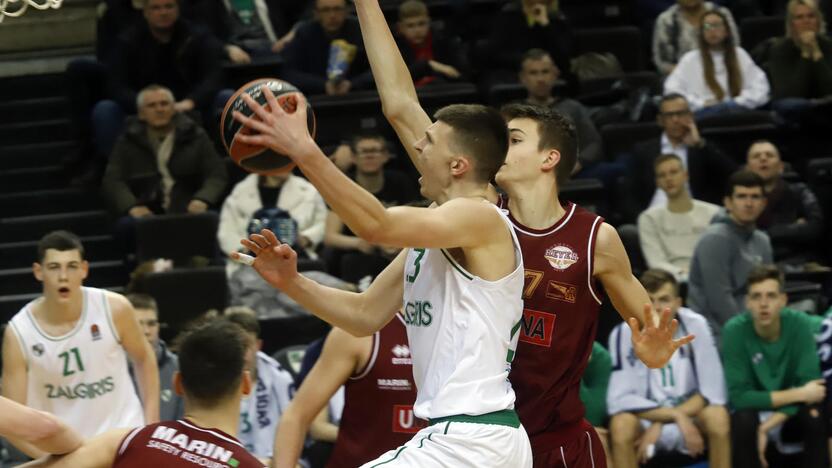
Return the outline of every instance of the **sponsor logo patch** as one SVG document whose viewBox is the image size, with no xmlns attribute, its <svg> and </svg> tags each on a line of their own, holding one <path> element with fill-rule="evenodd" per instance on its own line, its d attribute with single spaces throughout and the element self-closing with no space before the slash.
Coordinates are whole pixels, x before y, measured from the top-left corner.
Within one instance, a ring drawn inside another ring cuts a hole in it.
<svg viewBox="0 0 832 468">
<path fill-rule="evenodd" d="M 414 416 L 412 405 L 393 405 L 392 420 L 392 431 L 395 433 L 407 433 L 412 434 L 427 426 L 427 422 Z"/>
<path fill-rule="evenodd" d="M 556 315 L 552 313 L 537 311 L 530 309 L 524 309 L 523 316 L 523 322 L 521 328 L 520 341 L 534 345 L 546 347 L 551 347 L 553 331 L 556 319 Z"/>
<path fill-rule="evenodd" d="M 557 270 L 565 270 L 575 263 L 579 261 L 579 256 L 568 245 L 560 244 L 551 247 L 547 249 L 544 256 L 552 267 Z"/>
<path fill-rule="evenodd" d="M 555 281 L 549 281 L 546 292 L 546 297 L 556 300 L 575 304 L 577 293 L 577 286 L 566 283 Z"/>
</svg>

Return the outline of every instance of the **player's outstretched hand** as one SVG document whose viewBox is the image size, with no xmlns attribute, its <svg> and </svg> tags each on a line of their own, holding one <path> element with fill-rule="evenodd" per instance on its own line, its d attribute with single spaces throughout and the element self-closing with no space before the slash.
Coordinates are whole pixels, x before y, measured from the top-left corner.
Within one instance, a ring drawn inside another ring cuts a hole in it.
<svg viewBox="0 0 832 468">
<path fill-rule="evenodd" d="M 667 363 L 678 348 L 693 341 L 695 335 L 688 335 L 679 339 L 675 340 L 673 338 L 678 327 L 678 322 L 675 318 L 671 320 L 671 313 L 669 308 L 665 308 L 661 313 L 658 327 L 653 321 L 653 307 L 649 304 L 644 304 L 644 324 L 643 329 L 636 318 L 632 317 L 627 321 L 632 333 L 632 342 L 635 353 L 648 368 L 661 368 Z"/>
<path fill-rule="evenodd" d="M 286 285 L 298 275 L 297 268 L 297 253 L 288 245 L 280 242 L 272 231 L 264 228 L 260 234 L 251 234 L 249 238 L 241 240 L 241 244 L 247 248 L 256 255 L 251 265 L 261 276 L 265 280 L 275 288 L 283 289 Z M 235 260 L 246 263 L 243 254 L 233 252 L 230 257 Z"/>
<path fill-rule="evenodd" d="M 262 85 L 261 90 L 266 99 L 267 106 L 262 106 L 247 93 L 242 93 L 242 98 L 255 115 L 248 117 L 235 110 L 232 116 L 254 133 L 247 135 L 240 133 L 235 137 L 245 144 L 268 147 L 280 154 L 284 154 L 296 161 L 305 154 L 304 150 L 316 144 L 309 133 L 307 119 L 307 107 L 305 97 L 300 93 L 288 93 L 284 99 L 294 100 L 295 111 L 290 113 L 285 110 L 278 102 L 268 85 Z"/>
</svg>

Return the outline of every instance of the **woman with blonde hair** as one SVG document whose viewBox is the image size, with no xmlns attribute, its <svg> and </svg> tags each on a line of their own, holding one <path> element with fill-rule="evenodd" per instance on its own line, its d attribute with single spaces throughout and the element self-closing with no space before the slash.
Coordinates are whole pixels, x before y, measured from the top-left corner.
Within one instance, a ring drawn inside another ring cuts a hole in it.
<svg viewBox="0 0 832 468">
<path fill-rule="evenodd" d="M 697 118 L 734 111 L 759 108 L 769 101 L 769 84 L 766 75 L 754 62 L 745 50 L 735 45 L 736 41 L 729 28 L 727 17 L 716 9 L 703 14 L 700 25 L 698 49 L 686 53 L 680 60 L 678 65 L 668 77 L 664 85 L 664 94 L 679 93 L 686 97 Z"/>
</svg>

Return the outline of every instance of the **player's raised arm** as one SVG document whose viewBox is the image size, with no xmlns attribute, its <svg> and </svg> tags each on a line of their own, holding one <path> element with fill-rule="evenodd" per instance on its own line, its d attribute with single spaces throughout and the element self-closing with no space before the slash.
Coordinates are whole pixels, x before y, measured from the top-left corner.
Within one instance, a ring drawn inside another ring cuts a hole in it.
<svg viewBox="0 0 832 468">
<path fill-rule="evenodd" d="M 670 320 L 670 309 L 660 311 L 657 318 L 648 294 L 639 281 L 633 276 L 629 260 L 620 238 L 614 228 L 605 222 L 599 230 L 595 252 L 595 274 L 601 281 L 614 306 L 622 318 L 632 329 L 633 348 L 637 356 L 650 368 L 661 368 L 669 361 L 676 349 L 694 340 L 694 336 L 690 335 L 674 340 L 674 335 L 679 322 L 675 319 Z"/>
<path fill-rule="evenodd" d="M 325 340 L 320 356 L 305 379 L 282 416 L 276 433 L 272 468 L 295 468 L 300 457 L 307 434 L 314 419 L 328 403 L 340 386 L 347 382 L 350 376 L 355 372 L 362 355 L 370 348 L 370 338 L 357 338 L 337 328 L 333 328 Z"/>
<path fill-rule="evenodd" d="M 30 462 L 20 468 L 104 468 L 111 467 L 115 459 L 119 445 L 128 434 L 131 429 L 113 429 L 88 440 L 75 450 L 65 455 L 53 455 Z"/>
<path fill-rule="evenodd" d="M 395 130 L 417 170 L 422 173 L 413 144 L 423 136 L 425 130 L 431 123 L 431 119 L 419 104 L 414 84 L 407 66 L 398 48 L 377 0 L 356 0 L 355 4 L 360 24 L 364 44 L 373 75 L 381 100 L 384 114 Z"/>
<path fill-rule="evenodd" d="M 360 294 L 324 286 L 302 275 L 297 272 L 297 254 L 288 245 L 280 243 L 272 231 L 264 230 L 259 234 L 253 234 L 247 239 L 242 240 L 242 244 L 257 256 L 252 265 L 262 278 L 274 287 L 284 292 L 306 309 L 323 320 L 356 336 L 366 336 L 382 328 L 400 308 L 403 289 L 402 283 L 406 251 L 402 251 L 375 279 L 368 289 Z M 232 253 L 231 258 L 239 261 L 242 256 L 238 253 Z"/>
</svg>

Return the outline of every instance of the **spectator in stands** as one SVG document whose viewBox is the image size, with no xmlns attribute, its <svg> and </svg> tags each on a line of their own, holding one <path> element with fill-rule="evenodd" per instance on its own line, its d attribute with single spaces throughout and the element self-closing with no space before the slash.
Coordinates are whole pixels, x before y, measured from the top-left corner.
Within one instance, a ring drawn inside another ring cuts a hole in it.
<svg viewBox="0 0 832 468">
<path fill-rule="evenodd" d="M 357 19 L 348 15 L 348 8 L 346 0 L 315 0 L 315 21 L 305 22 L 297 27 L 294 38 L 282 52 L 285 59 L 285 78 L 307 94 L 343 95 L 352 90 L 368 89 L 374 83 L 364 50 L 362 37 Z"/>
<path fill-rule="evenodd" d="M 649 207 L 665 205 L 666 194 L 656 187 L 654 173 L 654 161 L 659 155 L 672 153 L 680 157 L 688 174 L 690 191 L 693 198 L 713 203 L 720 203 L 722 199 L 722 188 L 737 165 L 731 158 L 701 136 L 685 97 L 678 94 L 667 94 L 661 98 L 657 120 L 663 131 L 662 136 L 639 143 L 634 147 L 631 161 L 632 167 L 627 181 L 629 185 L 629 219 L 634 219 L 640 212 Z"/>
<path fill-rule="evenodd" d="M 607 409 L 606 398 L 610 376 L 612 369 L 612 362 L 609 353 L 604 346 L 596 341 L 593 345 L 592 351 L 580 385 L 580 398 L 586 409 L 585 418 L 591 423 L 603 445 L 607 460 L 607 465 L 611 466 L 612 461 L 609 440 L 609 431 L 607 427 Z"/>
<path fill-rule="evenodd" d="M 209 35 L 180 18 L 178 0 L 146 0 L 143 11 L 145 21 L 136 24 L 121 35 L 114 49 L 108 72 L 110 98 L 97 103 L 93 110 L 93 129 L 97 155 L 103 160 L 111 153 L 115 140 L 124 128 L 124 114 L 134 114 L 137 110 L 137 95 L 142 88 L 154 83 L 162 85 L 169 89 L 175 98 L 174 109 L 179 112 L 197 111 L 204 118 L 211 118 L 222 82 L 218 52 Z"/>
<path fill-rule="evenodd" d="M 206 26 L 221 43 L 226 59 L 235 64 L 245 64 L 264 59 L 274 58 L 288 43 L 292 39 L 294 26 L 289 15 L 290 6 L 287 1 L 259 0 L 226 1 L 206 0 L 195 0 L 189 5 L 188 16 L 194 21 Z"/>
<path fill-rule="evenodd" d="M 601 138 L 599 133 L 589 116 L 587 109 L 580 102 L 567 98 L 552 95 L 552 91 L 560 75 L 560 69 L 552 59 L 551 55 L 543 49 L 536 48 L 527 51 L 523 56 L 520 64 L 519 79 L 528 93 L 526 102 L 533 104 L 550 107 L 567 117 L 576 127 L 579 145 L 578 163 L 574 171 L 576 173 L 590 168 L 603 160 L 603 152 Z"/>
<path fill-rule="evenodd" d="M 505 72 L 505 81 L 514 81 L 510 78 L 520 67 L 524 52 L 534 48 L 546 50 L 555 63 L 568 66 L 562 71 L 568 81 L 571 77 L 568 65 L 572 55 L 572 34 L 571 29 L 564 16 L 560 13 L 557 0 L 514 0 L 506 4 L 495 18 L 485 58 L 491 66 L 495 68 L 492 72 Z M 502 82 L 499 76 L 494 79 Z"/>
<path fill-rule="evenodd" d="M 719 210 L 719 206 L 691 198 L 688 187 L 688 174 L 679 156 L 673 153 L 660 155 L 654 163 L 656 184 L 667 196 L 667 204 L 654 206 L 641 213 L 638 218 L 638 232 L 642 251 L 648 267 L 652 269 L 661 269 L 672 273 L 678 282 L 687 282 L 690 265 L 696 243 Z"/>
<path fill-rule="evenodd" d="M 255 212 L 265 207 L 276 207 L 286 212 L 296 221 L 298 234 L 296 244 L 308 258 L 316 258 L 316 249 L 323 240 L 327 214 L 326 206 L 322 198 L 315 188 L 303 178 L 288 173 L 283 175 L 267 176 L 251 174 L 235 185 L 230 194 L 224 201 L 221 209 L 217 236 L 221 250 L 227 255 L 243 248 L 238 241 L 248 236 L 248 227 Z M 229 275 L 241 267 L 236 262 L 228 262 Z"/>
<path fill-rule="evenodd" d="M 687 300 L 690 307 L 705 316 L 710 322 L 716 334 L 720 334 L 722 326 L 732 317 L 742 312 L 748 274 L 757 265 L 772 262 L 772 247 L 768 236 L 756 227 L 756 223 L 766 204 L 766 199 L 763 180 L 756 174 L 747 170 L 741 170 L 731 175 L 724 200 L 727 215 L 717 217 L 701 237 L 695 248 L 691 265 Z"/>
<path fill-rule="evenodd" d="M 158 85 L 150 85 L 141 90 L 136 97 L 139 116 L 128 118 L 125 131 L 119 138 L 107 165 L 101 187 L 102 194 L 114 213 L 122 217 L 117 227 L 127 252 L 135 249 L 132 231 L 135 219 L 159 213 L 202 213 L 219 202 L 226 185 L 226 170 L 206 132 L 185 114 L 177 111 L 172 90 Z"/>
<path fill-rule="evenodd" d="M 406 174 L 395 170 L 383 168 L 389 159 L 389 152 L 386 140 L 379 134 L 358 135 L 353 141 L 354 167 L 348 174 L 354 181 L 367 190 L 387 206 L 394 206 L 407 204 L 416 200 L 419 196 L 414 183 Z M 357 283 L 368 276 L 372 278 L 383 270 L 398 250 L 370 244 L 353 234 L 334 212 L 330 212 L 327 218 L 324 244 L 332 249 L 332 257 L 329 261 L 330 267 L 334 274 L 351 283 Z"/>
<path fill-rule="evenodd" d="M 660 73 L 666 75 L 671 73 L 683 55 L 688 52 L 697 48 L 699 31 L 704 13 L 715 9 L 723 14 L 730 29 L 732 37 L 739 38 L 738 30 L 729 10 L 713 3 L 700 0 L 677 0 L 676 4 L 661 13 L 656 20 L 653 33 L 653 60 Z"/>
<path fill-rule="evenodd" d="M 468 69 L 463 47 L 458 37 L 446 35 L 441 29 L 432 25 L 427 6 L 420 0 L 406 0 L 399 5 L 397 29 L 397 43 L 417 88 L 431 83 L 453 82 L 463 79 L 467 74 Z"/>
<path fill-rule="evenodd" d="M 656 310 L 669 309 L 679 322 L 678 337 L 694 333 L 696 340 L 678 350 L 667 365 L 660 369 L 649 369 L 635 357 L 632 349 L 630 328 L 623 323 L 614 328 L 608 340 L 614 369 L 610 378 L 607 403 L 611 417 L 610 432 L 612 437 L 614 464 L 616 468 L 636 467 L 638 462 L 644 463 L 652 456 L 647 449 L 654 444 L 656 452 L 680 452 L 695 458 L 703 453 L 707 445 L 710 467 L 730 467 L 731 451 L 729 436 L 729 416 L 725 407 L 726 401 L 725 381 L 717 347 L 707 321 L 703 316 L 690 309 L 683 307 L 677 283 L 672 275 L 664 270 L 651 270 L 644 271 L 640 279 L 648 293 Z"/>
<path fill-rule="evenodd" d="M 182 397 L 175 392 L 173 381 L 174 374 L 179 371 L 178 356 L 169 349 L 164 341 L 159 337 L 160 327 L 158 308 L 155 299 L 149 295 L 138 293 L 131 293 L 126 296 L 135 310 L 138 321 L 156 356 L 159 373 L 160 397 L 160 404 L 159 408 L 161 421 L 172 420 L 178 420 L 184 416 L 184 403 Z"/>
<path fill-rule="evenodd" d="M 810 124 L 822 124 L 827 130 L 831 121 L 829 115 L 832 104 L 832 40 L 825 34 L 826 28 L 823 16 L 814 0 L 791 0 L 788 4 L 786 20 L 786 36 L 765 42 L 755 49 L 755 58 L 767 73 L 771 84 L 772 107 L 788 121 L 792 123 L 804 121 Z"/>
<path fill-rule="evenodd" d="M 784 165 L 777 147 L 769 141 L 762 140 L 753 143 L 749 148 L 747 155 L 747 168 L 761 177 L 765 185 L 767 204 L 757 222 L 758 227 L 769 235 L 774 251 L 774 260 L 790 265 L 802 265 L 808 262 L 817 262 L 823 254 L 816 249 L 822 241 L 824 226 L 823 211 L 816 196 L 804 182 L 787 182 L 783 178 Z"/>
<path fill-rule="evenodd" d="M 245 307 L 230 307 L 225 310 L 223 315 L 232 323 L 239 324 L 251 337 L 250 348 L 246 354 L 247 368 L 251 374 L 253 392 L 241 401 L 239 439 L 248 451 L 269 467 L 273 452 L 275 436 L 280 419 L 290 402 L 293 381 L 290 373 L 281 367 L 279 363 L 261 351 L 262 341 L 260 334 L 260 325 L 253 310 Z"/>
<path fill-rule="evenodd" d="M 747 311 L 729 320 L 724 327 L 722 341 L 722 354 L 730 403 L 734 410 L 731 423 L 732 441 L 735 456 L 733 466 L 737 468 L 767 466 L 766 451 L 769 441 L 775 442 L 778 448 L 789 448 L 797 442 L 803 442 L 803 466 L 820 467 L 827 466 L 827 437 L 819 403 L 823 401 L 826 391 L 821 375 L 813 334 L 816 327 L 805 313 L 788 309 L 782 273 L 774 265 L 757 265 L 747 276 L 748 290 L 744 300 Z"/>
<path fill-rule="evenodd" d="M 745 50 L 735 45 L 737 39 L 728 28 L 728 19 L 720 10 L 713 10 L 705 13 L 702 18 L 699 30 L 699 47 L 684 54 L 664 84 L 664 93 L 679 93 L 686 97 L 697 118 L 737 111 L 757 108 L 767 103 L 769 99 L 769 84 L 765 74 L 754 62 Z"/>
</svg>

